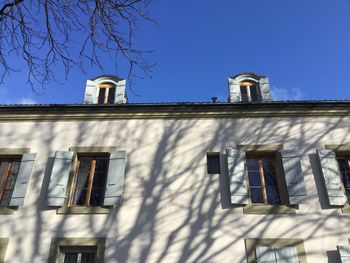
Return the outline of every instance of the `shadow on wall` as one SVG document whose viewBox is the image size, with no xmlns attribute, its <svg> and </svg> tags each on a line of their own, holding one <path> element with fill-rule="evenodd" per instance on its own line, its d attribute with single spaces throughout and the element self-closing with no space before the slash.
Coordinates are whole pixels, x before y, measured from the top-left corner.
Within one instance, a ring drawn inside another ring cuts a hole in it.
<svg viewBox="0 0 350 263">
<path fill-rule="evenodd" d="M 28 133 L 27 141 L 41 136 L 41 128 L 46 131 L 42 139 L 44 145 L 50 145 L 54 139 L 65 140 L 73 145 L 83 145 L 89 136 L 96 135 L 103 144 L 103 138 L 115 138 L 119 141 L 124 141 L 137 146 L 128 151 L 128 157 L 124 190 L 127 196 L 120 210 L 115 209 L 107 216 L 85 215 L 90 229 L 91 236 L 102 237 L 111 232 L 115 233 L 115 240 L 107 240 L 111 245 L 105 256 L 105 262 L 224 262 L 223 257 L 230 261 L 226 256 L 233 247 L 244 248 L 244 238 L 257 236 L 257 226 L 259 230 L 258 236 L 263 237 L 282 219 L 284 215 L 264 215 L 246 218 L 242 216 L 242 207 L 231 207 L 229 196 L 228 179 L 225 175 L 211 176 L 206 175 L 205 152 L 209 149 L 218 148 L 223 150 L 236 144 L 262 144 L 269 142 L 292 145 L 303 150 L 302 156 L 316 150 L 305 146 L 305 140 L 310 145 L 317 145 L 327 133 L 340 128 L 346 134 L 350 133 L 350 128 L 342 118 L 334 122 L 323 120 L 326 129 L 312 129 L 312 135 L 309 131 L 311 126 L 307 120 L 294 118 L 289 120 L 276 118 L 267 120 L 254 120 L 254 124 L 227 119 L 217 120 L 215 127 L 211 126 L 203 132 L 202 120 L 169 120 L 162 122 L 163 130 L 156 130 L 152 120 L 138 121 L 138 129 L 129 129 L 129 121 L 124 121 L 125 128 L 116 132 L 117 126 L 112 122 L 97 128 L 97 124 L 81 122 L 75 138 L 69 138 L 53 123 L 39 123 L 34 132 Z M 40 254 L 46 244 L 40 242 L 42 233 L 47 226 L 42 218 L 43 210 L 47 209 L 44 204 L 53 158 L 49 156 L 45 170 L 35 172 L 36 177 L 41 171 L 44 175 L 43 181 L 33 180 L 33 188 L 39 192 L 35 217 L 37 224 L 34 243 L 36 248 L 28 261 L 23 258 L 23 253 L 19 251 L 16 259 L 25 262 L 46 262 L 48 256 Z M 299 233 L 305 233 L 304 240 L 312 240 L 329 221 L 339 216 L 335 209 L 333 213 L 321 214 L 303 220 L 301 215 L 291 215 L 299 224 L 296 230 L 294 225 L 285 227 L 282 234 L 286 237 L 293 236 Z M 317 160 L 315 154 L 309 154 L 311 166 L 304 173 L 314 175 L 322 209 L 328 209 L 327 200 L 323 200 L 324 188 L 321 183 Z M 70 236 L 68 221 L 69 215 L 61 215 L 59 224 L 55 227 L 53 237 Z M 128 230 L 120 222 L 120 213 L 128 213 L 128 205 L 137 199 L 140 203 L 136 205 L 136 213 L 130 217 Z M 338 222 L 340 226 L 329 231 L 335 236 L 342 234 L 342 227 L 348 230 L 348 219 L 341 217 Z M 335 251 L 327 251 L 329 262 L 335 262 Z M 138 159 L 143 153 L 151 157 L 151 163 Z M 193 134 L 200 134 L 189 147 L 187 143 Z M 235 255 L 235 262 L 246 262 L 246 257 Z M 143 139 L 150 131 L 154 132 L 153 141 Z M 17 233 L 16 242 L 20 245 L 22 233 Z M 155 150 L 149 151 L 151 145 L 157 145 Z M 16 139 L 13 134 L 7 134 L 9 138 Z M 338 144 L 345 143 L 345 136 Z M 220 155 L 221 160 L 225 160 L 225 155 Z M 97 227 L 96 220 L 103 228 Z M 49 153 L 58 149 L 49 149 Z M 239 230 L 236 226 L 244 226 Z M 221 239 L 225 234 L 225 242 Z"/>
</svg>

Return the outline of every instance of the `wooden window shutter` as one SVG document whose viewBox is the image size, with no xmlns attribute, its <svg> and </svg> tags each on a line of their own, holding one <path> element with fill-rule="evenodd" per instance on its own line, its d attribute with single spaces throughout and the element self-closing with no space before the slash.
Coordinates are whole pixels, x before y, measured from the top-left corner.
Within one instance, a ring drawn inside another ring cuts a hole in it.
<svg viewBox="0 0 350 263">
<path fill-rule="evenodd" d="M 247 184 L 245 176 L 245 152 L 237 149 L 226 149 L 226 153 L 228 168 L 228 172 L 230 185 L 231 201 L 232 204 L 248 204 L 248 195 Z"/>
<path fill-rule="evenodd" d="M 108 171 L 104 201 L 104 206 L 113 206 L 121 204 L 121 200 L 123 188 L 125 170 L 126 156 L 126 152 L 124 151 L 111 152 L 110 157 Z"/>
<path fill-rule="evenodd" d="M 256 246 L 255 248 L 256 262 L 259 263 L 276 263 L 276 257 L 275 250 L 273 246 Z"/>
<path fill-rule="evenodd" d="M 263 78 L 259 80 L 259 84 L 261 96 L 262 102 L 265 102 L 272 101 L 272 98 L 270 90 L 270 86 L 268 78 Z"/>
<path fill-rule="evenodd" d="M 228 79 L 229 87 L 229 102 L 241 102 L 241 94 L 239 82 L 235 79 L 230 78 Z"/>
<path fill-rule="evenodd" d="M 276 262 L 297 263 L 299 263 L 300 262 L 298 257 L 297 248 L 294 246 L 287 246 L 285 247 L 275 247 L 276 258 Z"/>
<path fill-rule="evenodd" d="M 338 206 L 342 206 L 347 203 L 347 199 L 343 190 L 342 185 L 339 168 L 334 151 L 328 150 L 316 150 L 319 157 L 326 190 L 327 192 L 329 203 L 331 205 Z"/>
<path fill-rule="evenodd" d="M 289 149 L 281 151 L 282 162 L 285 178 L 289 203 L 290 205 L 294 205 L 307 202 L 307 194 L 304 180 L 304 176 L 302 170 L 300 161 L 300 157 L 298 153 L 295 149 Z"/>
<path fill-rule="evenodd" d="M 25 196 L 27 191 L 30 178 L 33 168 L 36 156 L 36 153 L 26 153 L 28 154 L 23 154 L 19 170 L 15 184 L 14 190 L 12 194 L 9 206 L 21 206 L 23 205 Z"/>
<path fill-rule="evenodd" d="M 350 263 L 350 246 L 337 246 L 338 254 L 339 252 L 340 262 L 343 263 Z"/>
<path fill-rule="evenodd" d="M 95 82 L 90 80 L 87 80 L 83 103 L 86 104 L 97 104 L 97 96 L 98 88 Z"/>
<path fill-rule="evenodd" d="M 115 98 L 114 100 L 115 104 L 121 104 L 126 103 L 126 80 L 121 80 L 117 82 L 115 92 Z"/>
<path fill-rule="evenodd" d="M 47 204 L 49 206 L 63 206 L 65 202 L 68 182 L 70 174 L 72 162 L 74 154 L 73 152 L 63 151 L 57 151 L 55 154 L 54 162 L 51 175 L 48 189 Z"/>
</svg>

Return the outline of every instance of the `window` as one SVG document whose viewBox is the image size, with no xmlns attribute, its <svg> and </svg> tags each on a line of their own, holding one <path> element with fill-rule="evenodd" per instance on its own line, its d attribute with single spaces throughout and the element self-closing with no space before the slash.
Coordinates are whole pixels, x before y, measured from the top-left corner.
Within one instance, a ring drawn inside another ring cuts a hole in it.
<svg viewBox="0 0 350 263">
<path fill-rule="evenodd" d="M 345 192 L 348 202 L 350 202 L 350 157 L 348 156 L 343 156 L 341 157 L 337 157 L 337 159 L 342 180 Z"/>
<path fill-rule="evenodd" d="M 240 84 L 241 98 L 243 102 L 256 102 L 260 101 L 260 97 L 259 90 L 257 83 L 244 81 L 246 82 L 240 82 Z"/>
<path fill-rule="evenodd" d="M 15 184 L 19 170 L 19 169 L 21 162 L 21 158 L 19 157 L 16 157 L 12 158 L 0 158 L 0 206 L 2 207 L 6 207 L 10 205 L 12 194 L 14 190 Z"/>
<path fill-rule="evenodd" d="M 207 153 L 207 170 L 208 174 L 220 174 L 220 157 L 219 153 Z"/>
<path fill-rule="evenodd" d="M 291 263 L 305 263 L 306 261 L 305 251 L 302 239 L 276 239 L 272 238 L 262 239 L 254 239 L 250 238 L 245 240 L 248 260 L 248 263 L 282 263 L 286 262 Z"/>
<path fill-rule="evenodd" d="M 248 178 L 250 198 L 251 198 L 251 203 L 256 204 L 269 204 L 276 205 L 281 204 L 281 201 L 278 186 L 274 162 L 272 158 L 255 156 L 257 157 L 249 157 L 246 159 L 246 163 Z"/>
<path fill-rule="evenodd" d="M 102 206 L 103 202 L 108 166 L 108 161 L 109 157 L 106 155 L 98 155 L 94 156 L 88 155 L 78 155 L 78 161 L 77 168 L 74 174 L 71 184 L 71 189 L 68 206 Z"/>
<path fill-rule="evenodd" d="M 112 83 L 108 83 L 108 82 L 99 85 L 98 100 L 98 104 L 114 104 L 116 89 L 115 85 Z"/>
<path fill-rule="evenodd" d="M 48 263 L 102 263 L 104 260 L 105 238 L 53 238 L 51 242 L 50 252 L 49 259 Z"/>
</svg>

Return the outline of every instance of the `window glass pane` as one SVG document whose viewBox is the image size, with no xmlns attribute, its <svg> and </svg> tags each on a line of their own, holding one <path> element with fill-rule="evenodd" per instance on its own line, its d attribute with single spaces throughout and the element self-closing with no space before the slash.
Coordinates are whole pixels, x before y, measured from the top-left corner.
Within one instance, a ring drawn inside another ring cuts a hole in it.
<svg viewBox="0 0 350 263">
<path fill-rule="evenodd" d="M 20 165 L 20 161 L 12 161 L 11 166 L 11 168 L 8 175 L 1 200 L 0 206 L 7 207 L 5 206 L 9 206 L 11 200 L 12 194 L 14 190 L 16 180 Z"/>
<path fill-rule="evenodd" d="M 115 94 L 116 90 L 115 87 L 111 87 L 113 88 L 109 88 L 108 99 L 108 103 L 110 104 L 114 104 L 115 98 Z"/>
<path fill-rule="evenodd" d="M 258 98 L 257 87 L 255 86 L 250 86 L 250 90 L 251 100 L 253 102 L 258 102 Z"/>
<path fill-rule="evenodd" d="M 264 203 L 263 195 L 262 190 L 262 188 L 250 188 L 250 192 L 251 200 L 252 203 Z"/>
<path fill-rule="evenodd" d="M 105 185 L 105 184 L 107 172 L 108 159 L 104 159 L 100 158 L 102 159 L 96 159 L 96 163 L 93 181 L 92 190 L 90 200 L 90 205 L 94 206 L 98 206 L 102 205 L 103 201 Z"/>
<path fill-rule="evenodd" d="M 106 91 L 106 89 L 104 88 L 99 88 L 98 103 L 99 104 L 104 104 L 105 97 Z"/>
<path fill-rule="evenodd" d="M 259 169 L 258 160 L 256 159 L 247 159 L 246 164 L 247 162 L 247 167 L 248 171 L 259 171 Z"/>
<path fill-rule="evenodd" d="M 249 185 L 252 186 L 261 186 L 261 180 L 260 175 L 258 171 L 248 171 Z"/>
<path fill-rule="evenodd" d="M 82 257 L 81 263 L 94 263 L 95 259 L 95 254 L 93 253 L 84 253 L 83 252 Z"/>
<path fill-rule="evenodd" d="M 4 160 L 0 160 L 0 186 L 1 186 L 5 177 L 5 173 L 7 168 L 7 166 L 9 162 Z"/>
<path fill-rule="evenodd" d="M 64 259 L 64 263 L 77 263 L 78 259 L 78 253 L 65 253 Z"/>
<path fill-rule="evenodd" d="M 73 203 L 75 205 L 85 205 L 86 195 L 88 184 L 88 180 L 90 172 L 91 164 L 92 159 L 81 159 L 79 165 L 77 177 L 77 180 L 75 188 L 75 193 Z"/>
<path fill-rule="evenodd" d="M 263 166 L 264 176 L 268 201 L 269 204 L 280 204 L 280 198 L 279 194 L 277 181 L 276 178 L 273 164 L 272 160 L 268 159 L 264 159 L 263 161 L 262 159 Z"/>
<path fill-rule="evenodd" d="M 220 174 L 220 161 L 219 154 L 207 154 L 207 170 L 208 174 Z"/>
<path fill-rule="evenodd" d="M 343 159 L 338 159 L 338 161 L 340 172 L 342 176 L 342 179 L 346 194 L 349 203 L 350 201 L 350 170 L 349 166 L 348 159 L 347 159 L 341 158 Z"/>
<path fill-rule="evenodd" d="M 245 86 L 240 86 L 241 96 L 243 102 L 247 102 L 249 101 L 247 93 L 247 87 Z"/>
</svg>

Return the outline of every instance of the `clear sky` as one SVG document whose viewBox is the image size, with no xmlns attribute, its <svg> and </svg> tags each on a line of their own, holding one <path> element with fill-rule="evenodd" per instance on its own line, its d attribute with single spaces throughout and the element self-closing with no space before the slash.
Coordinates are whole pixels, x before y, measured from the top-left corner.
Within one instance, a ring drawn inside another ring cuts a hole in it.
<svg viewBox="0 0 350 263">
<path fill-rule="evenodd" d="M 158 63 L 153 67 L 152 78 L 134 79 L 138 83 L 133 88 L 137 96 L 128 89 L 129 102 L 157 102 L 210 101 L 210 96 L 217 96 L 220 101 L 226 101 L 228 96 L 227 85 L 227 78 L 240 72 L 253 71 L 269 77 L 275 98 L 280 100 L 293 99 L 319 100 L 326 99 L 349 99 L 350 75 L 350 0 L 344 0 L 195 0 L 154 0 L 149 9 L 150 16 L 155 19 L 157 23 L 146 22 L 141 25 L 141 31 L 136 40 L 140 48 L 155 51 L 148 55 L 149 60 Z M 34 94 L 26 81 L 26 72 L 22 71 L 11 74 L 0 87 L 0 103 L 20 103 L 24 102 L 49 103 L 81 103 L 84 92 L 86 79 L 102 74 L 117 74 L 111 58 L 105 57 L 104 72 L 97 68 L 90 70 L 85 74 L 73 69 L 67 81 L 61 78 L 62 84 L 52 83 L 46 86 L 43 92 L 38 86 L 41 95 Z M 21 65 L 15 56 L 12 61 Z"/>
</svg>

